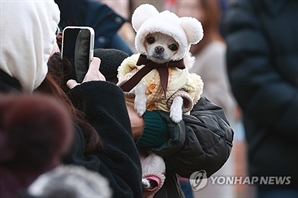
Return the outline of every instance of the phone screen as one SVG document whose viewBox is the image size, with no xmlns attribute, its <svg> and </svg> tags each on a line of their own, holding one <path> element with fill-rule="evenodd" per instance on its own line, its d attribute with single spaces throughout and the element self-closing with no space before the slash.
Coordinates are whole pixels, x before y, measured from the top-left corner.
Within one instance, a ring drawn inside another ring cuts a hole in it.
<svg viewBox="0 0 298 198">
<path fill-rule="evenodd" d="M 82 81 L 84 76 L 88 69 L 89 64 L 93 56 L 93 49 L 92 49 L 94 44 L 92 38 L 92 33 L 90 29 L 84 28 L 67 28 L 63 31 L 63 35 L 62 37 L 63 41 L 62 48 L 62 58 L 64 59 L 68 59 L 73 64 L 74 68 L 75 75 L 78 81 Z"/>
<path fill-rule="evenodd" d="M 71 60 L 73 63 L 75 60 L 75 56 L 79 54 L 81 56 L 85 57 L 85 65 L 88 65 L 89 63 L 90 40 L 90 31 L 86 29 L 79 29 L 77 28 L 71 29 L 72 28 L 65 30 L 63 34 L 63 58 L 67 58 Z"/>
</svg>

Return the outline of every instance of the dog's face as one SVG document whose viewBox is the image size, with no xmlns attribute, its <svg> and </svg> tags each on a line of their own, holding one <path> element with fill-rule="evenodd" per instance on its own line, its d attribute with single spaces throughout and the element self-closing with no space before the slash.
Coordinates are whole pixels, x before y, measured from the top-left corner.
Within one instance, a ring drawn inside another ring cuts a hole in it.
<svg viewBox="0 0 298 198">
<path fill-rule="evenodd" d="M 168 62 L 172 60 L 175 55 L 178 51 L 179 47 L 179 45 L 173 38 L 168 35 L 163 34 L 158 32 L 159 33 L 152 33 L 147 35 L 144 42 L 144 46 L 146 50 L 146 54 L 148 59 L 152 60 L 152 61 L 160 64 Z"/>
</svg>

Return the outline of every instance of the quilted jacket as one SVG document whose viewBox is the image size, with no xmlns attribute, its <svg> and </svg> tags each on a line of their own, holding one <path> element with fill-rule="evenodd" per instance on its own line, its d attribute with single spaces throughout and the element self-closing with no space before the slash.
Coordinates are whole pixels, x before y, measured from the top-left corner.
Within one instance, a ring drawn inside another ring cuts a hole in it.
<svg viewBox="0 0 298 198">
<path fill-rule="evenodd" d="M 294 0 L 264 0 L 260 1 L 242 0 L 232 4 L 226 16 L 225 23 L 227 26 L 226 30 L 228 75 L 231 83 L 232 91 L 243 111 L 243 118 L 248 146 L 249 171 L 252 176 L 284 176 L 291 177 L 291 184 L 297 188 L 298 176 L 297 168 L 298 164 L 297 152 L 298 148 L 298 60 L 298 28 L 296 18 L 298 18 L 298 1 Z"/>
</svg>

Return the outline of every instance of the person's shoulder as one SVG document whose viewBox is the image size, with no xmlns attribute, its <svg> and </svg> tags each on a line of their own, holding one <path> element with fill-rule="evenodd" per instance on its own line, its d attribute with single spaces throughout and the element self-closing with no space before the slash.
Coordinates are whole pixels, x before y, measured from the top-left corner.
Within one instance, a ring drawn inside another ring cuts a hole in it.
<svg viewBox="0 0 298 198">
<path fill-rule="evenodd" d="M 21 91 L 22 89 L 22 87 L 20 83 L 16 78 L 12 77 L 2 70 L 0 68 L 0 92 L 4 92 Z"/>
<path fill-rule="evenodd" d="M 201 63 L 204 62 L 209 65 L 214 63 L 214 61 L 220 60 L 222 60 L 221 57 L 223 57 L 225 55 L 226 49 L 226 45 L 224 42 L 215 40 L 211 42 L 207 45 L 205 47 L 201 52 L 196 58 L 202 60 L 197 62 Z"/>
</svg>

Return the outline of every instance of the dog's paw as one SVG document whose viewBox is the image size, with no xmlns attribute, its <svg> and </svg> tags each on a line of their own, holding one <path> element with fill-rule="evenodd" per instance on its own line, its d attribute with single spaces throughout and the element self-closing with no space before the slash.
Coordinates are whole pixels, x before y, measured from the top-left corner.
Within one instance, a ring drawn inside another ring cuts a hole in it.
<svg viewBox="0 0 298 198">
<path fill-rule="evenodd" d="M 141 116 L 145 113 L 146 109 L 146 104 L 147 100 L 146 93 L 145 94 L 146 89 L 145 85 L 143 83 L 139 83 L 135 88 L 135 92 L 134 107 L 136 111 L 137 111 L 140 116 Z"/>
<path fill-rule="evenodd" d="M 175 112 L 171 111 L 170 113 L 170 117 L 173 122 L 178 123 L 182 120 L 182 112 L 180 112 L 176 111 L 178 112 L 173 111 Z"/>
<path fill-rule="evenodd" d="M 150 181 L 148 179 L 144 178 L 142 180 L 142 187 L 146 189 L 151 188 Z"/>
<path fill-rule="evenodd" d="M 139 102 L 135 101 L 134 107 L 138 114 L 141 116 L 145 113 L 146 109 L 146 102 L 144 102 L 140 100 L 137 101 Z"/>
<path fill-rule="evenodd" d="M 171 118 L 173 122 L 177 123 L 181 121 L 182 119 L 182 113 L 183 115 L 182 109 L 183 101 L 182 97 L 178 97 L 174 98 L 174 99 L 170 109 L 170 118 Z"/>
</svg>

